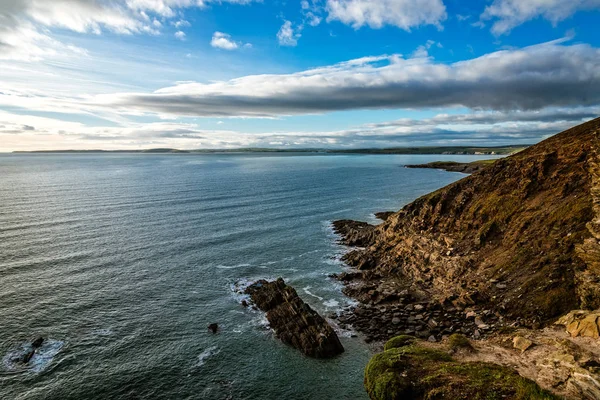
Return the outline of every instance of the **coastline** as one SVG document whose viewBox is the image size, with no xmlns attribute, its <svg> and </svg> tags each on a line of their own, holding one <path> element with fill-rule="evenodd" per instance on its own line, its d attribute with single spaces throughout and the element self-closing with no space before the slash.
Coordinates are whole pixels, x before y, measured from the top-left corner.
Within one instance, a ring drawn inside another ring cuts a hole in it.
<svg viewBox="0 0 600 400">
<path fill-rule="evenodd" d="M 387 341 L 385 352 L 376 356 L 371 361 L 384 359 L 396 341 L 404 342 L 412 337 L 406 351 L 431 348 L 453 351 L 448 346 L 457 335 L 475 350 L 458 356 L 453 362 L 484 362 L 514 368 L 518 373 L 557 395 L 572 399 L 600 399 L 600 375 L 595 367 L 600 356 L 596 340 L 600 337 L 600 314 L 589 310 L 598 309 L 598 263 L 600 232 L 598 136 L 599 118 L 557 135 L 517 155 L 490 163 L 468 177 L 416 200 L 395 213 L 381 213 L 382 224 L 375 225 L 349 220 L 333 221 L 334 230 L 349 249 L 342 259 L 351 269 L 336 276 L 344 285 L 343 292 L 360 304 L 338 320 L 352 325 L 379 347 Z M 370 372 L 371 362 L 364 378 L 372 399 L 373 379 L 379 379 L 378 373 Z M 416 167 L 435 168 L 440 164 L 433 165 Z M 553 234 L 546 233 L 550 224 Z"/>
<path fill-rule="evenodd" d="M 451 161 L 438 161 L 425 164 L 420 164 L 406 165 L 405 168 L 419 169 L 419 168 L 444 170 L 450 172 L 458 172 L 467 174 L 471 174 L 482 170 L 493 165 L 496 160 L 482 160 L 478 161 L 463 163 Z"/>
</svg>

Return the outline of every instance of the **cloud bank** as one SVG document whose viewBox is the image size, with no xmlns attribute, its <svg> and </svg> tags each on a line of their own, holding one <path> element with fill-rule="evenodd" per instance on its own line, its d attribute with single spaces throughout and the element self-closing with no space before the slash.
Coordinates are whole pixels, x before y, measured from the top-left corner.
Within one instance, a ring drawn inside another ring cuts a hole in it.
<svg viewBox="0 0 600 400">
<path fill-rule="evenodd" d="M 254 133 L 226 130 L 210 130 L 193 123 L 165 122 L 138 124 L 122 127 L 89 127 L 82 124 L 40 117 L 28 116 L 24 118 L 34 126 L 22 125 L 23 116 L 0 112 L 0 140 L 4 146 L 2 150 L 61 149 L 134 149 L 156 147 L 172 147 L 184 149 L 252 147 L 301 148 L 353 148 L 413 146 L 458 145 L 530 144 L 582 122 L 600 115 L 600 107 L 570 109 L 555 108 L 542 111 L 512 112 L 479 112 L 464 114 L 441 114 L 425 119 L 406 119 L 363 125 L 344 130 L 324 131 L 278 131 Z"/>
<path fill-rule="evenodd" d="M 435 62 L 431 57 L 406 58 L 396 55 L 369 57 L 296 73 L 277 75 L 252 75 L 231 80 L 208 83 L 184 82 L 149 93 L 125 93 L 104 95 L 89 99 L 85 103 L 87 107 L 108 107 L 120 113 L 151 113 L 178 116 L 217 117 L 276 117 L 288 115 L 315 114 L 336 111 L 362 109 L 414 109 L 446 107 L 465 107 L 475 110 L 538 110 L 546 107 L 591 106 L 600 104 L 600 49 L 584 44 L 566 45 L 561 40 L 520 49 L 498 51 L 474 59 L 448 64 Z"/>
</svg>

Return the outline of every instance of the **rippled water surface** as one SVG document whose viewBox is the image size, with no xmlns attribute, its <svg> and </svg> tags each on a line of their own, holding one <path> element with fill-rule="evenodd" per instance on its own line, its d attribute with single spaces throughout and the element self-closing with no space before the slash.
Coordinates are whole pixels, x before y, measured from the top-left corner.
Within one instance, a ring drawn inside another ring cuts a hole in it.
<svg viewBox="0 0 600 400">
<path fill-rule="evenodd" d="M 280 343 L 267 328 L 261 313 L 242 308 L 233 288 L 259 278 L 283 277 L 317 310 L 327 316 L 351 304 L 340 292 L 340 286 L 326 276 L 343 268 L 336 258 L 344 249 L 337 245 L 329 221 L 344 218 L 374 220 L 372 212 L 397 209 L 415 198 L 458 179 L 463 175 L 441 171 L 404 169 L 401 165 L 442 159 L 475 160 L 470 156 L 262 155 L 37 154 L 39 155 L 0 155 L 0 399 L 365 399 L 361 373 L 372 352 L 364 343 L 347 332 L 339 332 L 347 352 L 332 361 L 313 360 Z M 12 361 L 39 334 L 48 339 L 26 367 Z M 208 323 L 219 323 L 222 332 L 214 336 L 207 331 Z"/>
</svg>

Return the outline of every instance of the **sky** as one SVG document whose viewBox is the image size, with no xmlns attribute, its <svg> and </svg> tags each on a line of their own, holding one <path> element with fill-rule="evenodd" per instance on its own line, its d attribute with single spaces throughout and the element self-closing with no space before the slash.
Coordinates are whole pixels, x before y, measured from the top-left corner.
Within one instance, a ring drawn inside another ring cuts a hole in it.
<svg viewBox="0 0 600 400">
<path fill-rule="evenodd" d="M 181 149 L 259 147 L 282 148 L 374 148 L 408 146 L 530 144 L 600 115 L 600 0 L 171 0 L 0 0 L 0 153 L 20 150 L 177 148 Z"/>
</svg>

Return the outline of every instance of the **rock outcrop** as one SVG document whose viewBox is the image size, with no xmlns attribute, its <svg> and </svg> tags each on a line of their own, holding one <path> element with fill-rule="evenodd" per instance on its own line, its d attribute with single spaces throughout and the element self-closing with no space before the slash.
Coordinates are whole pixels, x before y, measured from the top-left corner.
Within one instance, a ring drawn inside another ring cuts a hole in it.
<svg viewBox="0 0 600 400">
<path fill-rule="evenodd" d="M 373 243 L 375 236 L 375 226 L 369 224 L 365 222 L 354 221 L 350 220 L 341 220 L 333 222 L 333 231 L 342 237 L 342 243 L 351 246 L 365 247 Z M 386 216 L 389 217 L 390 213 Z"/>
<path fill-rule="evenodd" d="M 315 311 L 299 297 L 293 288 L 285 284 L 284 280 L 280 278 L 276 281 L 270 282 L 263 280 L 257 282 L 247 288 L 246 292 L 258 308 L 264 311 L 271 327 L 282 341 L 300 350 L 308 356 L 318 358 L 330 358 L 342 353 L 344 349 L 332 327 Z"/>
<path fill-rule="evenodd" d="M 600 339 L 600 310 L 594 312 L 590 312 L 582 310 L 575 310 L 560 318 L 556 323 L 558 325 L 564 325 L 567 333 L 569 333 L 571 337 L 590 337 L 594 339 Z"/>
<path fill-rule="evenodd" d="M 348 293 L 364 302 L 394 310 L 399 303 L 394 299 L 380 301 L 379 296 L 391 287 L 396 294 L 408 289 L 412 297 L 422 302 L 436 302 L 452 310 L 462 311 L 472 307 L 476 313 L 487 311 L 488 316 L 534 328 L 546 325 L 558 317 L 574 309 L 600 309 L 600 169 L 598 159 L 600 119 L 596 119 L 557 135 L 510 157 L 498 160 L 488 167 L 444 188 L 416 200 L 375 227 L 362 223 L 339 221 L 333 225 L 346 244 L 362 247 L 347 254 L 344 261 L 362 271 L 359 278 L 348 282 Z M 491 325 L 482 319 L 478 325 L 483 330 Z M 409 329 L 401 324 L 384 330 Z M 406 303 L 408 297 L 397 295 Z"/>
</svg>

